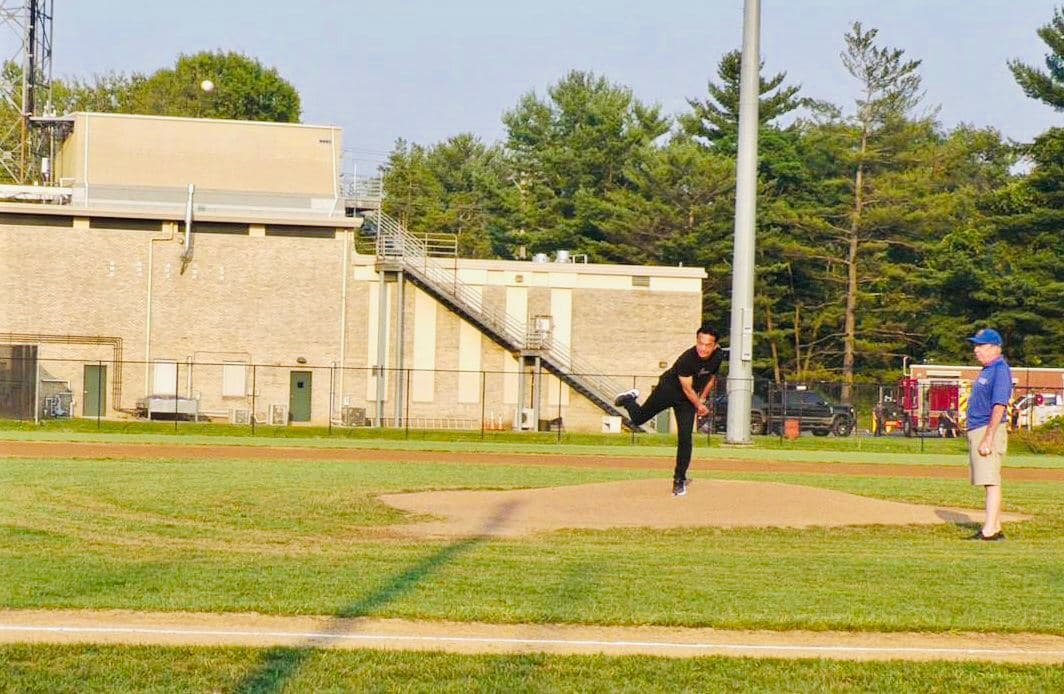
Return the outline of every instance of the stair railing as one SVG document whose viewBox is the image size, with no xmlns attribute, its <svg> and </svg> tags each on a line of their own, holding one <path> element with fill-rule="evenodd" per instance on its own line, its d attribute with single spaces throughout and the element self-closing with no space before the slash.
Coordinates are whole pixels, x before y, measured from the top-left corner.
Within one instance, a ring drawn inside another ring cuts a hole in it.
<svg viewBox="0 0 1064 694">
<path fill-rule="evenodd" d="M 612 402 L 614 395 L 626 387 L 601 374 L 595 366 L 584 360 L 576 358 L 569 349 L 550 336 L 537 334 L 533 344 L 529 339 L 526 321 L 520 321 L 497 307 L 484 307 L 481 295 L 457 279 L 457 269 L 445 267 L 431 258 L 429 243 L 408 232 L 399 222 L 385 214 L 375 211 L 372 215 L 377 227 L 377 256 L 382 260 L 397 262 L 407 270 L 415 273 L 441 293 L 447 296 L 463 309 L 491 328 L 517 350 L 533 348 L 543 353 L 553 365 L 575 381 L 603 405 L 617 411 Z"/>
</svg>

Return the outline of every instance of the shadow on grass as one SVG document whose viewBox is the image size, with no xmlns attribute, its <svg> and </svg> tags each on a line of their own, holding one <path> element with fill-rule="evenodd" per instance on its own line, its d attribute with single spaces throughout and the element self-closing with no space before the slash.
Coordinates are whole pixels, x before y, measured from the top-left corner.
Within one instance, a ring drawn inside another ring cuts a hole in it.
<svg viewBox="0 0 1064 694">
<path fill-rule="evenodd" d="M 368 615 L 377 609 L 407 593 L 441 567 L 465 552 L 486 541 L 498 527 L 503 525 L 519 503 L 515 501 L 500 506 L 496 514 L 487 521 L 479 533 L 450 544 L 423 559 L 403 572 L 395 576 L 382 587 L 359 600 L 345 606 L 334 615 L 333 621 L 322 630 L 322 636 L 312 639 L 298 646 L 272 648 L 265 651 L 258 666 L 234 687 L 234 691 L 244 693 L 276 692 L 281 690 L 317 648 L 327 646 L 339 640 L 342 634 L 346 633 L 350 625 L 347 620 Z"/>
<path fill-rule="evenodd" d="M 981 528 L 983 524 L 966 513 L 943 509 L 936 509 L 935 514 L 945 522 L 950 523 L 957 527 L 970 531 Z"/>
</svg>

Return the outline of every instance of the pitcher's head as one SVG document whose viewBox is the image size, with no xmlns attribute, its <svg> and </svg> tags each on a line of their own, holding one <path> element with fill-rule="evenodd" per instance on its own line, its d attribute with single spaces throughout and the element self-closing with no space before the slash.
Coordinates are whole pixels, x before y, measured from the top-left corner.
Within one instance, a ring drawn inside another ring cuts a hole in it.
<svg viewBox="0 0 1064 694">
<path fill-rule="evenodd" d="M 717 349 L 719 336 L 717 330 L 708 324 L 703 324 L 696 332 L 696 351 L 701 359 L 705 359 Z"/>
</svg>

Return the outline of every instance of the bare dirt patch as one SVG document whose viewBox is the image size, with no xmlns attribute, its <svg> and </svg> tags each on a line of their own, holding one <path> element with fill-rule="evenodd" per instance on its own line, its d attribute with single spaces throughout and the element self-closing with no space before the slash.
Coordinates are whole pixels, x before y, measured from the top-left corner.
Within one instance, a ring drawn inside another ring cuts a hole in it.
<svg viewBox="0 0 1064 694">
<path fill-rule="evenodd" d="M 719 480 L 699 480 L 691 484 L 685 497 L 671 497 L 669 480 L 637 480 L 545 488 L 499 491 L 440 491 L 381 495 L 382 502 L 410 513 L 435 516 L 438 520 L 391 527 L 398 533 L 419 537 L 515 536 L 566 529 L 736 527 L 832 527 L 862 525 L 894 525 L 973 524 L 982 522 L 982 511 L 887 501 L 836 491 L 790 484 Z M 1003 514 L 1008 522 L 1028 518 L 1017 514 Z"/>
<path fill-rule="evenodd" d="M 1064 636 L 1031 634 L 731 630 L 650 626 L 606 626 L 567 624 L 490 624 L 315 616 L 275 616 L 252 614 L 159 613 L 110 610 L 0 610 L 0 643 L 83 643 L 176 646 L 224 646 L 415 650 L 461 653 L 638 654 L 681 657 L 714 655 L 795 658 L 829 658 L 853 660 L 953 660 L 1031 663 L 1064 663 Z"/>
<path fill-rule="evenodd" d="M 192 458 L 312 461 L 321 460 L 363 462 L 446 462 L 654 469 L 670 475 L 674 460 L 666 457 L 642 457 L 632 454 L 603 455 L 533 454 L 487 452 L 385 450 L 361 448 L 323 448 L 266 446 L 161 444 L 0 441 L 0 457 L 119 459 L 139 459 Z M 897 477 L 967 479 L 968 472 L 962 456 L 958 455 L 958 465 L 917 465 L 899 464 L 806 462 L 771 460 L 772 451 L 764 451 L 765 460 L 744 460 L 727 458 L 727 450 L 700 451 L 692 467 L 694 471 L 705 470 L 737 472 L 772 472 Z M 1024 468 L 1008 467 L 1004 473 L 1008 480 L 1025 481 L 1064 481 L 1064 469 Z"/>
</svg>

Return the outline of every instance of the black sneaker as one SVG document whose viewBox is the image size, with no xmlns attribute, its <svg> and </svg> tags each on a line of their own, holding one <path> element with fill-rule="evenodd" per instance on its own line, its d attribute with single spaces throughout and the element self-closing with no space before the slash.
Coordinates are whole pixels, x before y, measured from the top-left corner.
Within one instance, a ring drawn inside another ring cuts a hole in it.
<svg viewBox="0 0 1064 694">
<path fill-rule="evenodd" d="M 684 496 L 686 493 L 686 488 L 687 480 L 674 480 L 672 491 L 672 495 L 675 497 Z"/>
<path fill-rule="evenodd" d="M 968 538 L 969 540 L 994 541 L 1001 541 L 1005 540 L 1005 534 L 1001 531 L 989 536 L 984 535 L 981 530 L 980 530 Z"/>
<path fill-rule="evenodd" d="M 614 405 L 619 407 L 624 405 L 628 401 L 637 399 L 640 392 L 638 389 L 633 388 L 617 395 L 614 400 Z"/>
</svg>

